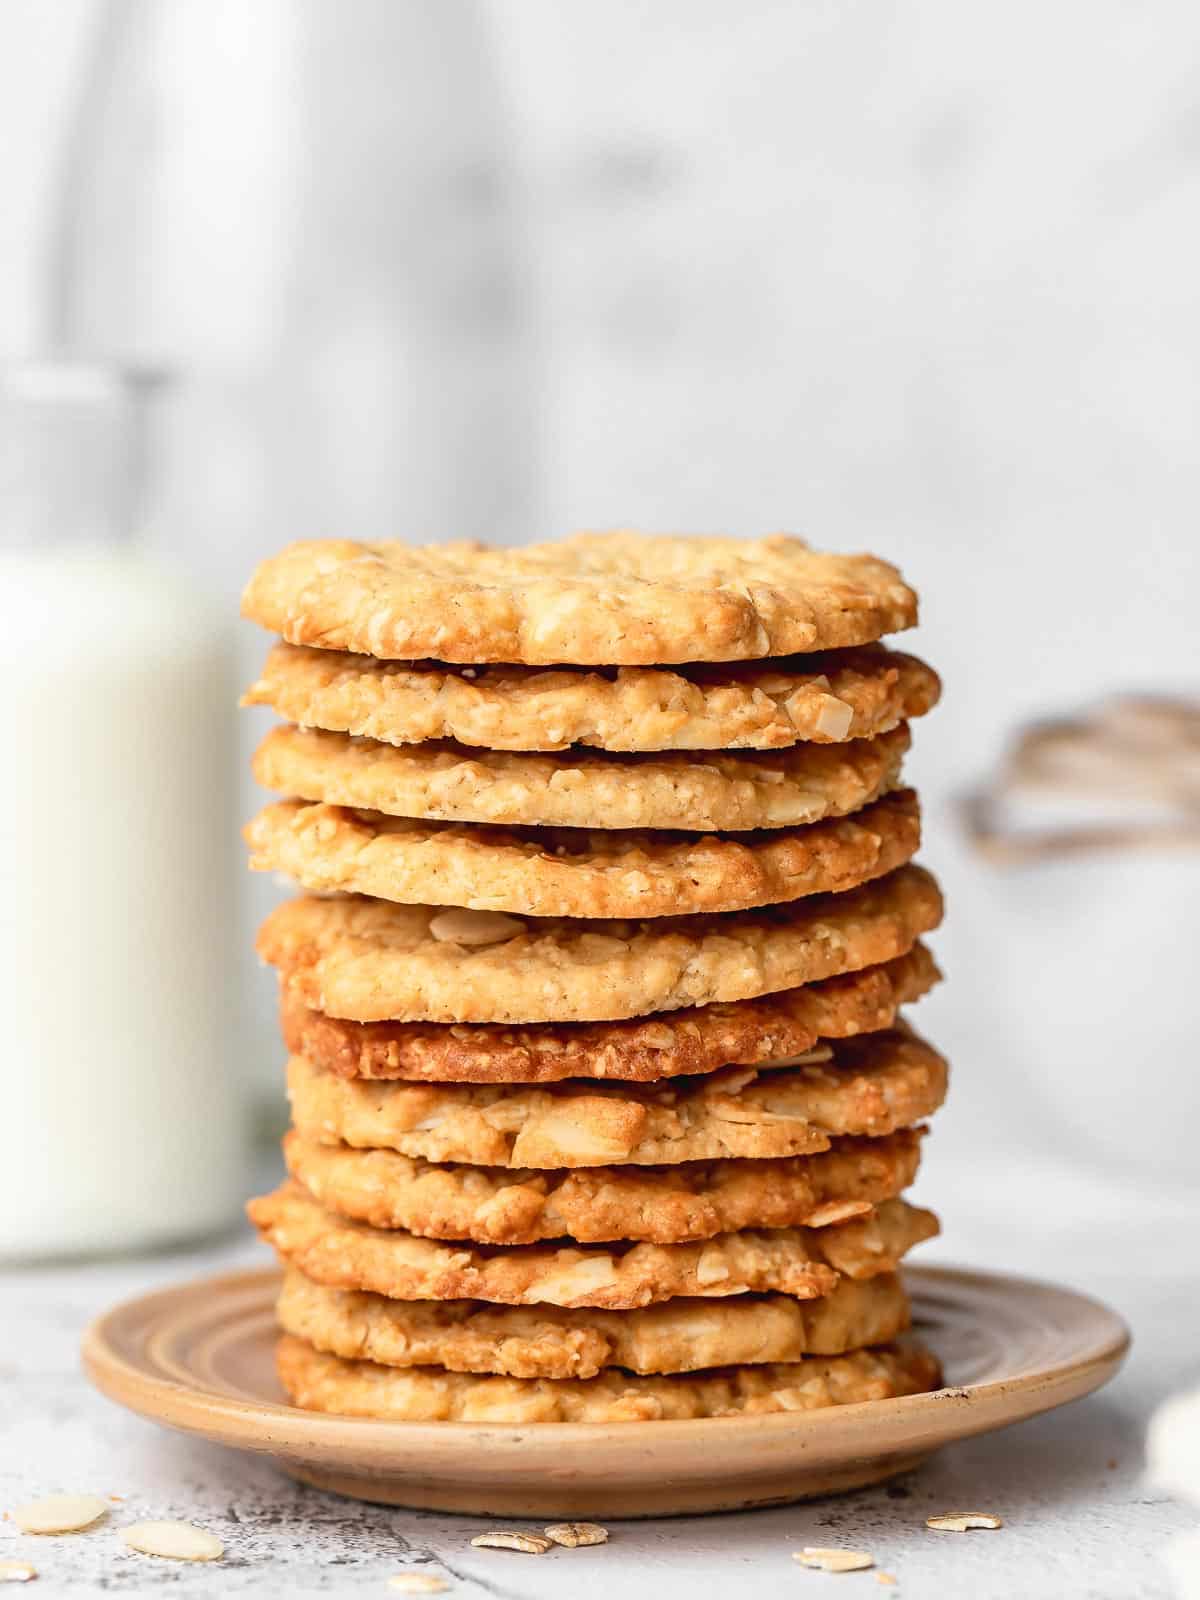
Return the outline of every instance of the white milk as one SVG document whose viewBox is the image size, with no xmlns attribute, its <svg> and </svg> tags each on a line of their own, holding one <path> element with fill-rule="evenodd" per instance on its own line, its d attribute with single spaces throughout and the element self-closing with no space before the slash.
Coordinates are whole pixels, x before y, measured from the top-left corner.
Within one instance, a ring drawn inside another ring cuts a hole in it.
<svg viewBox="0 0 1200 1600">
<path fill-rule="evenodd" d="M 0 1092 L 5 1137 L 0 1173 L 0 1256 L 12 1258 L 127 1249 L 199 1234 L 232 1221 L 241 1196 L 243 1109 L 230 1058 L 230 799 L 232 686 L 226 669 L 226 633 L 190 585 L 116 543 L 90 543 L 84 538 L 0 549 L 0 694 L 4 699 L 0 788 Z"/>
</svg>

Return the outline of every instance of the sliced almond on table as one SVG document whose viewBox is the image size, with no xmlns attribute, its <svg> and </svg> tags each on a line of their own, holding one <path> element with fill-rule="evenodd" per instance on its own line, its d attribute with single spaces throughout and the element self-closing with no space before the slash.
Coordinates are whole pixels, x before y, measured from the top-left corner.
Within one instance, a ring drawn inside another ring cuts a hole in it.
<svg viewBox="0 0 1200 1600">
<path fill-rule="evenodd" d="M 1003 1525 L 1001 1518 L 992 1514 L 980 1512 L 958 1512 L 930 1517 L 926 1519 L 926 1526 L 935 1531 L 966 1532 L 974 1529 L 993 1530 L 1000 1529 Z"/>
<path fill-rule="evenodd" d="M 26 1561 L 0 1561 L 0 1583 L 15 1582 L 27 1582 L 37 1578 L 37 1570 Z"/>
<path fill-rule="evenodd" d="M 567 1548 L 599 1545 L 607 1542 L 609 1537 L 608 1530 L 601 1525 L 587 1522 L 548 1525 L 544 1530 L 544 1535 L 555 1544 Z"/>
<path fill-rule="evenodd" d="M 868 1552 L 825 1547 L 804 1547 L 801 1551 L 793 1552 L 793 1559 L 804 1566 L 832 1573 L 839 1573 L 870 1569 L 874 1564 L 874 1557 Z"/>
<path fill-rule="evenodd" d="M 219 1559 L 224 1553 L 223 1543 L 210 1533 L 190 1523 L 179 1521 L 144 1521 L 119 1530 L 121 1539 L 131 1549 L 143 1554 L 176 1560 L 205 1562 Z"/>
<path fill-rule="evenodd" d="M 878 1584 L 890 1586 L 895 1585 L 897 1582 L 895 1575 L 888 1571 L 880 1570 L 874 1573 L 875 1580 Z"/>
<path fill-rule="evenodd" d="M 553 1547 L 553 1541 L 541 1534 L 516 1531 L 500 1530 L 478 1535 L 472 1538 L 470 1542 L 473 1547 L 504 1549 L 539 1555 L 545 1553 Z"/>
<path fill-rule="evenodd" d="M 108 1502 L 96 1496 L 59 1494 L 47 1496 L 12 1509 L 11 1518 L 22 1532 L 34 1534 L 50 1534 L 72 1532 L 89 1527 L 99 1520 L 108 1510 Z"/>
<path fill-rule="evenodd" d="M 396 1574 L 387 1580 L 388 1587 L 403 1593 L 416 1594 L 428 1594 L 444 1592 L 450 1587 L 446 1580 L 438 1575 L 412 1572 Z"/>
</svg>

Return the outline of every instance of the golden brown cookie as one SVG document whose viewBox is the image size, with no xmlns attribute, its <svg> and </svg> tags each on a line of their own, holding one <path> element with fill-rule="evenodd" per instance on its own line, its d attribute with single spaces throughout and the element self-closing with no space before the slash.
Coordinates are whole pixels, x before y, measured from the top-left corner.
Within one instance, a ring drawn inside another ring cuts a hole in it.
<svg viewBox="0 0 1200 1600">
<path fill-rule="evenodd" d="M 920 845 L 920 818 L 914 791 L 900 790 L 850 816 L 795 828 L 723 837 L 662 832 L 553 829 L 505 829 L 398 818 L 336 806 L 285 800 L 266 807 L 245 829 L 254 870 L 285 873 L 309 891 L 359 894 L 410 905 L 438 905 L 541 917 L 634 918 L 735 911 L 855 888 L 909 861 Z"/>
<path fill-rule="evenodd" d="M 812 1154 L 826 1149 L 831 1136 L 882 1136 L 925 1119 L 942 1104 L 949 1072 L 943 1057 L 907 1029 L 897 1029 L 837 1042 L 813 1052 L 813 1058 L 798 1066 L 733 1066 L 706 1075 L 651 1084 L 568 1082 L 537 1086 L 424 1084 L 345 1079 L 317 1068 L 300 1056 L 288 1064 L 288 1090 L 295 1127 L 308 1139 L 366 1149 L 388 1149 L 426 1161 L 543 1169 L 668 1164 L 736 1158 L 762 1159 Z"/>
<path fill-rule="evenodd" d="M 349 1221 L 324 1210 L 300 1185 L 291 1180 L 271 1194 L 252 1200 L 246 1209 L 251 1220 L 284 1263 L 325 1286 L 364 1290 L 403 1300 L 473 1299 L 513 1305 L 549 1304 L 622 1310 L 682 1296 L 714 1297 L 771 1291 L 812 1299 L 832 1291 L 841 1276 L 859 1280 L 894 1271 L 907 1251 L 939 1230 L 934 1215 L 898 1199 L 888 1200 L 869 1215 L 822 1227 L 741 1231 L 698 1243 L 663 1245 L 645 1243 L 556 1247 L 552 1244 L 500 1247 L 441 1242 Z"/>
<path fill-rule="evenodd" d="M 895 787 L 910 739 L 906 724 L 878 737 L 839 745 L 806 745 L 776 754 L 673 753 L 645 756 L 582 752 L 566 756 L 472 750 L 444 742 L 401 747 L 319 730 L 282 726 L 270 731 L 254 756 L 253 773 L 263 787 L 307 801 L 364 809 L 391 816 L 473 824 L 613 830 L 751 831 L 804 825 L 856 812 Z"/>
<path fill-rule="evenodd" d="M 314 1283 L 293 1269 L 286 1272 L 277 1311 L 282 1329 L 321 1351 L 348 1360 L 366 1360 L 392 1367 L 436 1366 L 451 1371 L 533 1378 L 588 1378 L 613 1366 L 644 1375 L 681 1372 L 733 1365 L 791 1362 L 813 1355 L 832 1355 L 893 1340 L 909 1326 L 910 1309 L 899 1275 L 884 1274 L 862 1282 L 844 1278 L 826 1297 L 803 1301 L 787 1296 L 733 1296 L 722 1300 L 680 1299 L 620 1312 L 580 1308 L 495 1306 L 476 1301 L 400 1301 L 361 1291 L 333 1289 Z"/>
<path fill-rule="evenodd" d="M 807 1053 L 822 1039 L 849 1037 L 893 1026 L 900 1006 L 918 1000 L 941 976 L 928 948 L 918 942 L 909 952 L 880 965 L 767 997 L 600 1024 L 576 1023 L 510 1028 L 487 1024 L 357 1023 L 324 1016 L 281 989 L 281 1027 L 288 1051 L 343 1077 L 439 1082 L 548 1083 L 570 1078 L 642 1081 L 709 1072 L 728 1064 L 759 1064 Z"/>
<path fill-rule="evenodd" d="M 242 613 L 294 644 L 336 648 L 386 659 L 598 665 L 639 665 L 740 660 L 868 643 L 917 622 L 917 598 L 894 567 L 871 556 L 823 553 L 786 534 L 752 541 L 702 536 L 651 536 L 623 531 L 582 534 L 556 542 L 506 549 L 467 543 L 417 547 L 398 540 L 367 544 L 343 539 L 296 543 L 259 565 L 242 597 Z"/>
<path fill-rule="evenodd" d="M 811 1411 L 833 1405 L 886 1399 L 933 1390 L 942 1381 L 939 1363 L 929 1352 L 913 1345 L 887 1346 L 830 1357 L 810 1357 L 795 1363 L 735 1367 L 695 1376 L 640 1377 L 611 1369 L 585 1380 L 525 1379 L 452 1373 L 434 1366 L 402 1370 L 365 1361 L 351 1362 L 319 1352 L 292 1335 L 283 1335 L 277 1350 L 279 1378 L 293 1403 L 302 1408 L 344 1415 L 408 1421 L 466 1421 L 510 1424 L 578 1422 L 637 1422 Z"/>
<path fill-rule="evenodd" d="M 381 1228 L 400 1228 L 419 1236 L 493 1244 L 524 1244 L 565 1237 L 586 1243 L 627 1239 L 663 1243 L 687 1242 L 743 1229 L 825 1225 L 869 1212 L 874 1205 L 897 1195 L 914 1181 L 920 1158 L 920 1132 L 907 1128 L 885 1137 L 840 1139 L 824 1154 L 780 1160 L 733 1160 L 659 1167 L 613 1166 L 564 1171 L 433 1164 L 390 1151 L 324 1144 L 293 1130 L 283 1141 L 288 1170 L 328 1211 Z"/>
<path fill-rule="evenodd" d="M 469 747 L 516 751 L 556 751 L 577 744 L 617 752 L 786 748 L 801 742 L 829 743 L 874 737 L 933 708 L 940 694 L 940 679 L 923 661 L 881 646 L 717 666 L 694 665 L 679 669 L 626 667 L 601 670 L 484 665 L 460 667 L 432 661 L 385 661 L 341 651 L 280 644 L 271 649 L 260 678 L 247 690 L 241 704 L 270 706 L 290 722 L 402 745 L 449 738 Z"/>
<path fill-rule="evenodd" d="M 280 969 L 291 996 L 312 1008 L 350 1021 L 519 1022 L 608 1020 L 755 997 L 875 964 L 902 953 L 941 920 L 942 897 L 930 873 L 909 865 L 857 890 L 731 916 L 666 918 L 642 923 L 519 918 L 498 914 L 398 905 L 371 899 L 301 897 L 276 908 L 260 929 L 256 948 L 264 960 Z"/>
</svg>

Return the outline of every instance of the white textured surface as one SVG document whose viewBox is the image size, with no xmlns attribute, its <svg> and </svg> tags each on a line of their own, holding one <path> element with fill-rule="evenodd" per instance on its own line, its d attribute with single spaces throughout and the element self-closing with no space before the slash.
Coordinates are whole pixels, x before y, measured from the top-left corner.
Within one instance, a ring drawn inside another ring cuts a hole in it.
<svg viewBox="0 0 1200 1600">
<path fill-rule="evenodd" d="M 84 1320 L 123 1296 L 225 1266 L 261 1261 L 261 1250 L 246 1238 L 187 1256 L 16 1272 L 0 1278 L 0 1507 L 56 1490 L 124 1495 L 103 1526 L 81 1535 L 35 1540 L 0 1522 L 0 1559 L 30 1559 L 40 1570 L 38 1595 L 170 1592 L 174 1596 L 387 1594 L 386 1577 L 412 1564 L 448 1575 L 461 1595 L 599 1600 L 681 1597 L 700 1589 L 720 1595 L 818 1593 L 836 1581 L 851 1595 L 883 1593 L 870 1575 L 829 1577 L 797 1570 L 789 1552 L 805 1543 L 870 1549 L 897 1578 L 900 1598 L 1165 1600 L 1171 1591 L 1160 1557 L 1166 1541 L 1193 1526 L 1194 1513 L 1146 1485 L 1141 1442 L 1150 1410 L 1196 1373 L 1195 1198 L 1142 1195 L 1134 1215 L 1126 1194 L 1053 1169 L 1023 1170 L 1018 1160 L 956 1162 L 934 1142 L 920 1195 L 939 1203 L 951 1237 L 922 1254 L 1058 1278 L 1109 1299 L 1134 1323 L 1135 1351 L 1126 1370 L 1107 1391 L 1055 1415 L 951 1449 L 904 1483 L 840 1499 L 755 1514 L 613 1526 L 609 1546 L 536 1558 L 469 1547 L 483 1521 L 361 1506 L 292 1485 L 268 1463 L 167 1433 L 125 1414 L 91 1392 L 78 1372 L 76 1350 Z M 122 1550 L 114 1528 L 143 1518 L 184 1518 L 213 1530 L 228 1548 L 218 1570 L 150 1560 Z M 968 1507 L 996 1512 L 1006 1520 L 1002 1532 L 959 1536 L 925 1531 L 925 1515 Z M 1036 1192 L 1036 1213 L 1022 1202 Z"/>
</svg>

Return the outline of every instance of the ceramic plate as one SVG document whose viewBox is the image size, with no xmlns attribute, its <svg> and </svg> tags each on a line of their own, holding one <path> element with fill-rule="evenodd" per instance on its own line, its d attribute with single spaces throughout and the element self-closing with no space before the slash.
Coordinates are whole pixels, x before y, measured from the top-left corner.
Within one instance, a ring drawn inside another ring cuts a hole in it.
<svg viewBox="0 0 1200 1600">
<path fill-rule="evenodd" d="M 285 1472 L 319 1488 L 382 1503 L 485 1515 L 595 1518 L 705 1512 L 777 1504 L 875 1483 L 915 1466 L 941 1445 L 1020 1421 L 1093 1392 L 1116 1372 L 1129 1344 L 1128 1330 L 1116 1314 L 1092 1299 L 1051 1285 L 997 1274 L 918 1267 L 905 1275 L 914 1299 L 917 1330 L 944 1362 L 948 1387 L 929 1394 L 793 1414 L 653 1423 L 524 1425 L 382 1422 L 305 1412 L 286 1403 L 273 1370 L 273 1302 L 280 1278 L 275 1270 L 245 1272 L 197 1281 L 125 1302 L 91 1324 L 82 1351 L 89 1378 L 111 1399 L 154 1421 L 222 1444 L 270 1454 Z"/>
</svg>

